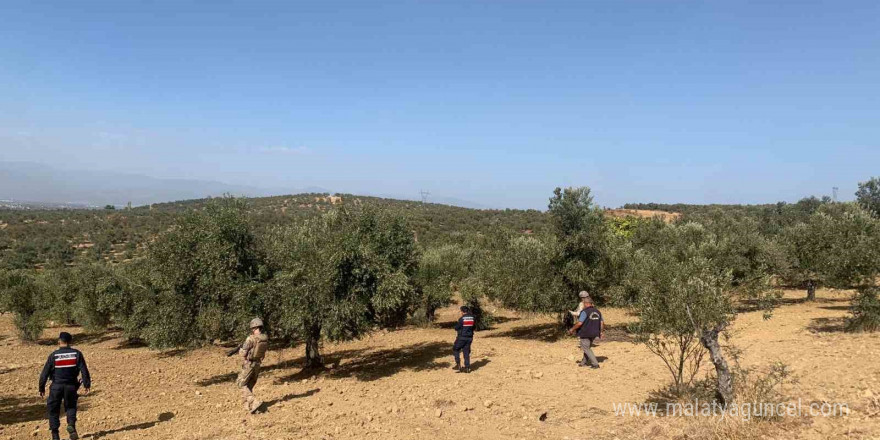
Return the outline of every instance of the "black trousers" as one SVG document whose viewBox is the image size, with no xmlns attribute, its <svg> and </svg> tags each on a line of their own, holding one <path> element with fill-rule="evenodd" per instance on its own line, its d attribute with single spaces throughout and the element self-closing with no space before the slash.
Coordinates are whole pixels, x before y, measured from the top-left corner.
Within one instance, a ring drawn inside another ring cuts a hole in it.
<svg viewBox="0 0 880 440">
<path fill-rule="evenodd" d="M 470 356 L 472 339 L 457 338 L 454 343 L 453 348 L 453 352 L 455 359 L 456 365 L 461 365 L 460 360 L 460 353 L 463 353 L 464 357 L 464 365 L 466 368 L 470 366 Z"/>
<path fill-rule="evenodd" d="M 66 413 L 66 417 L 68 426 L 73 426 L 76 422 L 78 393 L 77 395 L 78 385 L 66 385 L 53 383 L 50 387 L 47 402 L 49 424 L 50 430 L 55 431 L 60 428 L 59 412 L 63 401 Z"/>
</svg>

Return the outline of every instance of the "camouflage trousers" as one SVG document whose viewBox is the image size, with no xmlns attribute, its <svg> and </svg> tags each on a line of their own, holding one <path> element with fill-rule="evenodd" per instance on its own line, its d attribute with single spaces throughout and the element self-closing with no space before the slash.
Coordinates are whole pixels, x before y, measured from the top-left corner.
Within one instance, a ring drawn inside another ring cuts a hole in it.
<svg viewBox="0 0 880 440">
<path fill-rule="evenodd" d="M 236 381 L 236 386 L 240 388 L 245 404 L 246 409 L 249 411 L 254 411 L 254 405 L 256 402 L 258 407 L 259 403 L 254 397 L 253 390 L 258 378 L 260 370 L 260 362 L 245 362 L 243 365 Z"/>
</svg>

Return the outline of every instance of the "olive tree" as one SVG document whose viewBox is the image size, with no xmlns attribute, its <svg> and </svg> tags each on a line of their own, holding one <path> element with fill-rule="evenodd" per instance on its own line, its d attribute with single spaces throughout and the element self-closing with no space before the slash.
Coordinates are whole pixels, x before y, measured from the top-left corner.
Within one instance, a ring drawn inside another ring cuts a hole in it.
<svg viewBox="0 0 880 440">
<path fill-rule="evenodd" d="M 416 280 L 419 258 L 413 235 L 403 218 L 371 210 L 354 212 L 341 208 L 300 224 L 273 231 L 269 240 L 269 256 L 273 271 L 272 288 L 275 301 L 279 306 L 273 314 L 281 330 L 291 337 L 305 341 L 306 367 L 317 367 L 323 364 L 319 346 L 322 340 L 338 341 L 356 338 L 377 327 L 398 326 L 418 304 Z"/>
<path fill-rule="evenodd" d="M 880 178 L 873 177 L 866 181 L 859 183 L 857 192 L 855 194 L 859 205 L 864 209 L 876 217 L 880 217 Z"/>
<path fill-rule="evenodd" d="M 561 251 L 560 245 L 554 236 L 545 236 L 502 234 L 493 241 L 491 251 L 485 261 L 481 276 L 489 298 L 498 301 L 507 307 L 516 310 L 543 313 L 559 313 L 574 305 L 573 296 L 568 293 L 568 287 L 558 268 Z"/>
<path fill-rule="evenodd" d="M 734 401 L 734 378 L 719 339 L 729 327 L 736 317 L 736 302 L 744 298 L 755 299 L 768 310 L 773 304 L 773 296 L 769 289 L 769 258 L 763 255 L 767 247 L 757 247 L 758 253 L 749 242 L 755 238 L 735 233 L 714 233 L 702 224 L 690 222 L 672 225 L 648 223 L 649 229 L 633 234 L 639 245 L 633 254 L 634 266 L 638 269 L 631 272 L 640 278 L 638 291 L 632 306 L 640 321 L 632 327 L 638 337 L 652 352 L 661 358 L 671 373 L 676 390 L 681 391 L 691 383 L 703 359 L 705 349 L 714 367 L 716 380 L 716 393 L 720 402 L 728 404 Z M 734 273 L 751 267 L 736 279 Z"/>
<path fill-rule="evenodd" d="M 225 197 L 210 201 L 203 210 L 189 212 L 178 218 L 173 227 L 159 236 L 148 248 L 146 259 L 142 261 L 138 281 L 133 284 L 141 301 L 133 306 L 140 307 L 143 328 L 135 329 L 150 345 L 160 347 L 189 345 L 216 339 L 227 339 L 237 334 L 253 316 L 261 314 L 264 310 L 261 293 L 262 279 L 266 274 L 262 269 L 263 261 L 253 226 L 247 215 L 245 202 L 240 199 Z"/>
<path fill-rule="evenodd" d="M 873 217 L 866 211 L 853 203 L 825 204 L 805 221 L 787 229 L 784 238 L 789 247 L 792 263 L 791 268 L 785 274 L 787 279 L 792 282 L 805 285 L 807 289 L 807 300 L 814 301 L 816 288 L 822 285 L 841 288 L 849 288 L 872 284 L 878 272 L 878 245 L 880 241 L 880 220 Z"/>
<path fill-rule="evenodd" d="M 427 322 L 432 322 L 437 308 L 444 307 L 451 303 L 453 294 L 461 289 L 464 280 L 473 275 L 475 264 L 475 249 L 456 244 L 446 244 L 426 249 L 422 254 L 417 279 L 418 283 L 422 290 L 421 307 L 424 313 L 424 317 Z"/>
<path fill-rule="evenodd" d="M 613 277 L 614 271 L 608 267 L 610 241 L 613 233 L 604 219 L 603 211 L 593 203 L 593 198 L 589 187 L 565 188 L 556 188 L 549 202 L 548 212 L 559 249 L 559 253 L 553 264 L 561 276 L 569 292 L 576 292 L 587 289 L 595 299 L 601 303 L 606 299 L 608 289 L 618 281 Z"/>
<path fill-rule="evenodd" d="M 44 305 L 47 299 L 43 289 L 37 276 L 34 272 L 23 270 L 14 270 L 12 271 L 0 271 L 0 310 L 13 313 L 14 317 L 14 323 L 22 340 L 27 341 L 34 341 L 38 339 L 45 327 L 48 316 L 48 310 Z"/>
<path fill-rule="evenodd" d="M 487 263 L 482 275 L 488 296 L 512 309 L 540 313 L 556 314 L 564 324 L 569 310 L 577 305 L 577 291 L 586 290 L 600 303 L 612 299 L 619 300 L 632 297 L 632 284 L 628 283 L 630 267 L 629 255 L 631 248 L 629 234 L 618 234 L 605 219 L 601 209 L 595 206 L 588 187 L 556 189 L 550 199 L 548 214 L 552 229 L 547 233 L 525 235 L 514 232 L 498 233 L 488 245 Z"/>
</svg>

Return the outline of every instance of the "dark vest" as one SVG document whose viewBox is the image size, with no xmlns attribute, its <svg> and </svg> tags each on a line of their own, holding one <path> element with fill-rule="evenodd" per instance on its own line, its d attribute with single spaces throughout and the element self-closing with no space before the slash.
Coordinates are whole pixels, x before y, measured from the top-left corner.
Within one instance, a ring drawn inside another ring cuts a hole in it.
<svg viewBox="0 0 880 440">
<path fill-rule="evenodd" d="M 597 308 L 591 306 L 583 310 L 582 313 L 586 313 L 586 319 L 578 331 L 578 336 L 581 338 L 595 338 L 600 336 L 601 332 L 602 315 Z"/>
</svg>

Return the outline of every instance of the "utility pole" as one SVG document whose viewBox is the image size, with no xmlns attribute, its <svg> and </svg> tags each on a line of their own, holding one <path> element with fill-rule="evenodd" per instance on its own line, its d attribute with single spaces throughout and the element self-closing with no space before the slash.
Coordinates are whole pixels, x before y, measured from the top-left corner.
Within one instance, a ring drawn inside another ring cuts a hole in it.
<svg viewBox="0 0 880 440">
<path fill-rule="evenodd" d="M 420 192 L 419 192 L 421 196 L 422 202 L 424 205 L 427 201 L 427 199 L 430 194 L 431 193 L 425 190 L 420 190 Z"/>
<path fill-rule="evenodd" d="M 839 188 L 835 186 L 831 189 L 833 190 L 832 201 L 836 203 L 838 200 L 838 194 Z"/>
</svg>

